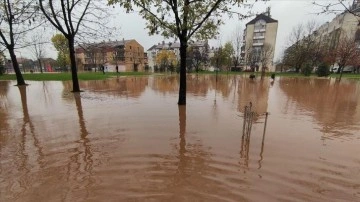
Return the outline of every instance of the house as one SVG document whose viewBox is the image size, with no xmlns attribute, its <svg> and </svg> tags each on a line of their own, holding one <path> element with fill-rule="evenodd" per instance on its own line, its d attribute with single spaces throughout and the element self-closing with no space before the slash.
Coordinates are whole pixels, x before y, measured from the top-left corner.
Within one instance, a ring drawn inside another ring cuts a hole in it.
<svg viewBox="0 0 360 202">
<path fill-rule="evenodd" d="M 134 39 L 126 40 L 124 39 L 120 41 L 112 41 L 96 43 L 86 44 L 82 44 L 76 47 L 76 56 L 79 70 L 88 71 L 96 70 L 102 65 L 110 72 L 116 72 L 116 66 L 118 66 L 119 71 L 144 71 L 145 67 L 147 64 L 147 55 L 144 51 L 144 47 Z"/>
</svg>

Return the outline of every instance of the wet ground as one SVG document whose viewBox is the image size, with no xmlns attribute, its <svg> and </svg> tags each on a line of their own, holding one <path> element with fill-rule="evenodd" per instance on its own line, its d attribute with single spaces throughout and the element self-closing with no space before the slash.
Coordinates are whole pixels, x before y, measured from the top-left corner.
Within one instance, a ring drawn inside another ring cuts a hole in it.
<svg viewBox="0 0 360 202">
<path fill-rule="evenodd" d="M 339 83 L 329 79 L 279 78 L 275 80 L 253 81 L 241 76 L 220 76 L 216 82 L 215 76 L 188 76 L 187 107 L 178 107 L 178 77 L 159 76 L 118 78 L 102 81 L 88 81 L 79 83 L 84 91 L 80 94 L 71 94 L 71 82 L 30 82 L 28 87 L 16 87 L 14 82 L 0 80 L 0 201 L 194 201 L 360 201 L 360 81 L 343 80 Z M 244 109 L 252 101 L 252 122 L 244 127 Z M 265 123 L 265 111 L 270 113 Z"/>
</svg>

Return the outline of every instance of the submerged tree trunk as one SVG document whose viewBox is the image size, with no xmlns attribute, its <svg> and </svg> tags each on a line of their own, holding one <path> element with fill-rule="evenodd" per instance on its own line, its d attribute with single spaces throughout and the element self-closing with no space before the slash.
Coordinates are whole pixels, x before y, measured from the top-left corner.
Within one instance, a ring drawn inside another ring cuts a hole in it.
<svg viewBox="0 0 360 202">
<path fill-rule="evenodd" d="M 344 66 L 339 66 L 338 71 L 340 71 L 340 75 L 339 80 L 340 82 L 342 77 L 343 71 Z"/>
<path fill-rule="evenodd" d="M 69 46 L 70 61 L 71 65 L 72 80 L 73 84 L 73 91 L 71 92 L 80 92 L 80 89 L 78 79 L 77 70 L 75 54 L 74 41 L 74 37 L 70 36 L 70 38 L 68 38 Z"/>
<path fill-rule="evenodd" d="M 262 81 L 265 76 L 265 68 L 266 67 L 262 66 L 261 75 L 261 79 Z"/>
<path fill-rule="evenodd" d="M 25 81 L 24 80 L 21 72 L 19 66 L 15 53 L 13 48 L 8 48 L 11 59 L 13 67 L 14 70 L 16 75 L 17 83 L 18 86 L 25 85 L 26 85 Z"/>
<path fill-rule="evenodd" d="M 179 96 L 178 105 L 186 105 L 186 55 L 187 43 L 186 39 L 181 39 L 180 37 L 180 79 Z"/>
</svg>

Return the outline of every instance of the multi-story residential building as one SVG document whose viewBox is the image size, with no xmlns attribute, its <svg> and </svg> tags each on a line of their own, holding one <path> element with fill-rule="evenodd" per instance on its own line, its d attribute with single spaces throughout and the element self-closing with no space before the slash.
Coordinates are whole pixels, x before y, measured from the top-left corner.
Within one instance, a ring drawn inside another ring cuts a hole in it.
<svg viewBox="0 0 360 202">
<path fill-rule="evenodd" d="M 360 0 L 354 0 L 353 4 L 350 8 L 350 12 L 346 10 L 336 16 L 333 20 L 322 25 L 315 31 L 314 31 L 313 35 L 321 41 L 325 41 L 329 42 L 329 48 L 333 48 L 337 46 L 339 39 L 343 37 L 350 37 L 350 38 L 354 37 L 355 41 L 359 35 L 360 37 L 359 29 L 360 31 Z"/>
<path fill-rule="evenodd" d="M 98 43 L 86 44 L 79 45 L 76 49 L 76 54 L 78 65 L 80 70 L 90 71 L 90 70 L 98 68 L 102 65 L 105 66 L 106 70 L 110 72 L 116 72 L 116 66 L 118 66 L 119 71 L 144 71 L 144 69 L 147 64 L 147 55 L 144 51 L 144 49 L 135 39 L 125 40 L 124 39 L 120 41 L 111 41 Z"/>
<path fill-rule="evenodd" d="M 176 56 L 177 60 L 180 60 L 180 43 L 175 42 L 173 43 L 169 42 L 167 43 L 166 44 L 164 40 L 162 43 L 158 43 L 157 45 L 154 45 L 147 50 L 148 62 L 148 64 L 152 70 L 152 71 L 155 69 L 153 69 L 156 64 L 156 58 L 158 54 L 161 50 L 168 50 L 174 52 Z"/>
<path fill-rule="evenodd" d="M 244 68 L 249 68 L 255 66 L 257 67 L 257 69 L 262 68 L 262 63 L 260 62 L 261 58 L 262 52 L 267 51 L 272 51 L 272 53 L 268 54 L 267 62 L 266 66 L 270 72 L 275 70 L 273 62 L 276 40 L 277 35 L 278 21 L 270 17 L 270 7 L 266 12 L 258 15 L 256 17 L 246 24 L 246 28 L 244 32 L 243 38 L 244 44 L 242 47 L 242 64 L 246 67 Z"/>
<path fill-rule="evenodd" d="M 180 61 L 180 43 L 176 42 L 173 43 L 171 42 L 166 43 L 164 40 L 162 43 L 158 43 L 157 45 L 154 45 L 147 50 L 148 61 L 148 65 L 152 68 L 156 65 L 156 58 L 158 54 L 161 50 L 166 50 L 174 52 L 178 61 Z M 191 47 L 198 50 L 202 53 L 204 52 L 208 52 L 208 42 L 206 41 L 202 42 L 195 42 L 189 43 L 188 47 Z"/>
</svg>

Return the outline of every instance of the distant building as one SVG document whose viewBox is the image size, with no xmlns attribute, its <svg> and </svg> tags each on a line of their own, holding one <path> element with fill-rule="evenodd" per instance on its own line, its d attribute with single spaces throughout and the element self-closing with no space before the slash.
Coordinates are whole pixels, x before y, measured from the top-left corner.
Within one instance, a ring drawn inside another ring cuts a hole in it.
<svg viewBox="0 0 360 202">
<path fill-rule="evenodd" d="M 313 36 L 317 37 L 320 40 L 329 42 L 329 48 L 335 48 L 340 38 L 345 37 L 354 37 L 355 40 L 360 40 L 360 0 L 354 0 L 353 5 L 349 9 L 354 13 L 359 15 L 357 16 L 346 10 L 340 14 L 337 15 L 333 20 L 322 25 L 315 31 L 314 30 Z"/>
<path fill-rule="evenodd" d="M 158 53 L 162 50 L 168 50 L 174 52 L 178 61 L 180 61 L 180 43 L 176 42 L 168 42 L 162 41 L 164 42 L 160 43 L 154 45 L 147 50 L 148 61 L 148 65 L 153 69 L 156 64 L 156 58 Z M 197 49 L 201 52 L 208 51 L 208 42 L 206 41 L 202 42 L 190 42 L 187 47 L 191 47 Z"/>
<path fill-rule="evenodd" d="M 86 44 L 82 44 L 76 47 L 76 56 L 79 70 L 89 71 L 98 69 L 102 65 L 106 66 L 107 71 L 114 72 L 116 71 L 116 67 L 117 65 L 120 71 L 144 71 L 145 67 L 147 64 L 147 55 L 144 51 L 144 49 L 135 39 L 125 40 L 124 39 L 120 41 L 112 41 L 96 43 Z"/>
<path fill-rule="evenodd" d="M 247 68 L 254 65 L 261 69 L 260 61 L 255 58 L 260 58 L 260 54 L 263 49 L 264 51 L 264 46 L 268 46 L 272 48 L 272 53 L 270 57 L 270 61 L 267 65 L 268 71 L 274 71 L 275 69 L 273 62 L 277 33 L 278 25 L 278 21 L 272 18 L 270 14 L 270 8 L 268 8 L 266 12 L 258 15 L 256 17 L 246 24 L 246 28 L 244 32 L 243 38 L 244 44 L 242 47 L 242 64 Z M 249 60 L 250 53 L 255 60 L 252 65 Z"/>
<path fill-rule="evenodd" d="M 175 43 L 170 42 L 166 43 L 165 42 L 164 40 L 162 43 L 158 43 L 157 45 L 154 45 L 147 50 L 148 62 L 148 64 L 153 71 L 153 69 L 156 64 L 156 58 L 158 53 L 162 50 L 168 50 L 174 52 L 176 56 L 177 60 L 180 60 L 180 43 L 174 42 Z"/>
</svg>

